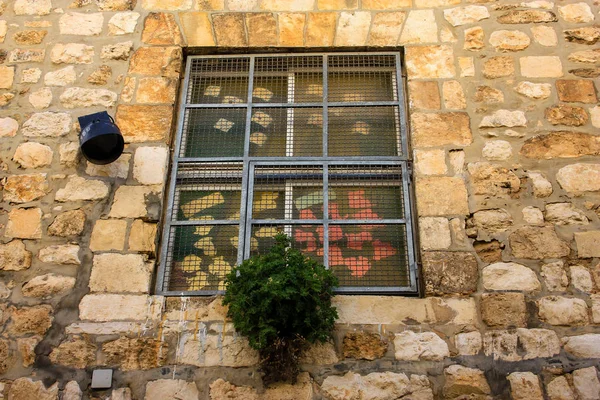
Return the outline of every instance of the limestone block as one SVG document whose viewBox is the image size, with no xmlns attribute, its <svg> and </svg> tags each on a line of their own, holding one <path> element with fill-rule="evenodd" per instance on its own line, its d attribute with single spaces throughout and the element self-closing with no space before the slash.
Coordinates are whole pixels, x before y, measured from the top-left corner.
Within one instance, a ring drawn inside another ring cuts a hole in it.
<svg viewBox="0 0 600 400">
<path fill-rule="evenodd" d="M 555 56 L 531 56 L 527 57 L 522 57 L 519 59 L 520 65 L 521 75 L 525 77 L 542 78 L 547 77 L 545 78 L 559 77 L 563 76 L 562 65 L 559 57 Z"/>
<path fill-rule="evenodd" d="M 578 79 L 580 80 L 557 80 L 556 83 L 557 91 L 559 100 L 565 102 L 597 103 L 598 101 L 593 80 Z"/>
<path fill-rule="evenodd" d="M 230 11 L 240 11 L 244 12 L 248 11 L 252 11 L 256 9 L 258 5 L 259 1 L 257 0 L 227 0 L 227 9 Z M 319 9 L 325 9 L 321 7 L 319 3 Z M 210 9 L 209 7 L 205 9 Z"/>
<path fill-rule="evenodd" d="M 469 368 L 458 365 L 451 365 L 444 370 L 445 380 L 443 391 L 445 398 L 454 398 L 463 395 L 475 394 L 476 395 L 483 395 L 490 394 L 491 390 L 484 375 L 483 371 L 477 369 Z"/>
<path fill-rule="evenodd" d="M 147 293 L 149 289 L 151 278 L 151 270 L 152 264 L 145 262 L 143 255 L 133 254 L 124 255 L 111 253 L 94 254 L 93 265 L 89 285 L 91 292 L 118 292 L 141 293 Z M 120 279 L 115 279 L 116 275 Z"/>
<path fill-rule="evenodd" d="M 215 14 L 212 18 L 212 24 L 217 45 L 222 46 L 230 46 L 243 47 L 248 45 L 248 41 L 245 28 L 245 22 L 242 14 L 230 13 L 223 14 Z"/>
<path fill-rule="evenodd" d="M 416 184 L 417 202 L 418 211 L 420 216 L 434 216 L 463 215 L 468 214 L 467 190 L 463 179 L 455 177 L 424 177 L 418 179 Z M 444 192 L 444 196 L 439 195 Z"/>
<path fill-rule="evenodd" d="M 571 29 L 563 31 L 566 40 L 570 42 L 592 45 L 596 43 L 600 38 L 600 27 L 596 26 L 588 26 L 586 27 Z"/>
<path fill-rule="evenodd" d="M 413 143 L 415 147 L 434 147 L 447 145 L 464 146 L 468 145 L 473 141 L 470 126 L 470 119 L 467 113 L 457 112 L 449 112 L 447 113 L 413 113 L 411 118 L 412 126 Z"/>
<path fill-rule="evenodd" d="M 600 382 L 598 378 L 596 367 L 592 366 L 590 367 L 576 370 L 572 372 L 574 390 L 580 400 L 596 400 L 600 399 Z"/>
<path fill-rule="evenodd" d="M 50 13 L 52 6 L 51 0 L 15 0 L 14 5 L 14 11 L 16 15 L 35 15 L 39 16 L 51 14 Z"/>
<path fill-rule="evenodd" d="M 436 295 L 461 293 L 465 294 L 473 292 L 477 289 L 478 273 L 478 267 L 476 258 L 473 254 L 465 252 L 423 252 L 423 270 L 425 281 L 426 293 Z"/>
<path fill-rule="evenodd" d="M 321 12 L 317 13 L 308 13 L 308 18 L 306 26 L 306 46 L 333 46 L 334 41 L 337 17 L 337 13 L 331 12 Z"/>
<path fill-rule="evenodd" d="M 102 13 L 82 13 L 70 12 L 62 15 L 59 20 L 59 24 L 60 34 L 65 35 L 93 36 L 98 35 L 102 32 L 104 17 Z"/>
<path fill-rule="evenodd" d="M 18 130 L 19 126 L 18 122 L 14 119 L 9 117 L 4 117 L 6 118 L 0 118 L 0 137 L 14 137 L 16 134 Z"/>
<path fill-rule="evenodd" d="M 156 297 L 144 295 L 97 294 L 89 294 L 83 297 L 79 305 L 79 319 L 99 322 L 108 321 L 117 321 L 128 320 L 137 321 L 156 320 L 159 318 L 161 306 L 160 303 L 160 297 Z"/>
<path fill-rule="evenodd" d="M 434 150 L 414 150 L 415 166 L 417 174 L 424 175 L 445 175 L 448 169 L 447 168 L 445 156 L 445 151 L 441 149 L 436 149 Z"/>
<path fill-rule="evenodd" d="M 183 400 L 197 400 L 199 397 L 199 392 L 194 382 L 186 382 L 185 380 L 169 379 L 163 379 L 148 382 L 146 386 L 146 394 L 144 400 L 162 400 L 168 398 L 175 398 Z"/>
<path fill-rule="evenodd" d="M 104 355 L 106 364 L 112 366 L 117 366 L 124 371 L 146 370 L 155 368 L 163 365 L 168 351 L 167 343 L 154 339 L 141 337 L 133 338 L 122 337 L 116 340 L 103 343 L 102 348 L 102 352 Z M 169 396 L 161 398 L 169 398 Z"/>
<path fill-rule="evenodd" d="M 482 151 L 483 157 L 491 161 L 503 161 L 508 159 L 512 157 L 512 147 L 509 142 L 502 140 L 495 140 L 486 142 Z"/>
<path fill-rule="evenodd" d="M 13 38 L 18 45 L 23 45 L 27 46 L 41 44 L 48 32 L 49 31 L 43 30 L 26 30 L 15 33 L 13 36 Z M 1 27 L 0 30 L 1 33 Z"/>
<path fill-rule="evenodd" d="M 514 75 L 515 71 L 514 61 L 512 57 L 503 56 L 489 57 L 483 64 L 483 74 L 485 78 L 491 79 L 495 79 Z"/>
<path fill-rule="evenodd" d="M 65 386 L 64 390 L 63 391 L 63 396 L 62 400 L 81 400 L 83 393 L 77 382 L 78 381 L 69 381 Z M 114 398 L 114 393 L 113 391 L 112 400 L 116 400 Z M 120 399 L 123 400 L 125 399 Z"/>
<path fill-rule="evenodd" d="M 480 331 L 471 331 L 473 332 L 460 333 L 455 336 L 455 345 L 458 351 L 459 355 L 477 355 L 481 351 L 482 347 L 482 339 Z"/>
<path fill-rule="evenodd" d="M 470 177 L 470 185 L 473 190 L 473 194 L 478 195 L 487 195 L 501 197 L 506 197 L 511 194 L 519 191 L 520 187 L 520 179 L 511 171 L 505 168 L 492 164 L 484 162 L 477 162 L 475 163 L 469 163 L 467 167 Z"/>
<path fill-rule="evenodd" d="M 466 109 L 466 101 L 463 90 L 461 84 L 457 81 L 445 81 L 442 86 L 442 90 L 444 99 L 444 105 L 446 109 Z"/>
<path fill-rule="evenodd" d="M 300 356 L 299 361 L 300 364 L 325 365 L 330 365 L 338 363 L 339 361 L 334 344 L 331 342 L 322 343 L 318 342 L 317 343 L 310 345 L 307 350 L 306 348 Z"/>
<path fill-rule="evenodd" d="M 512 217 L 505 209 L 493 209 L 491 210 L 483 210 L 473 213 L 473 217 L 467 221 L 467 228 L 476 228 L 479 234 L 504 232 L 514 223 Z"/>
<path fill-rule="evenodd" d="M 452 47 L 448 45 L 440 45 L 438 46 L 416 46 L 406 48 L 406 66 L 409 79 L 428 79 L 451 78 L 455 76 L 454 56 Z"/>
<path fill-rule="evenodd" d="M 7 177 L 3 187 L 4 191 L 3 195 L 4 201 L 15 203 L 27 203 L 39 199 L 48 194 L 50 190 L 48 184 L 45 173 L 39 173 L 37 174 L 33 174 L 11 175 Z"/>
<path fill-rule="evenodd" d="M 300 32 L 304 33 L 306 21 L 306 15 L 302 13 L 278 13 L 279 33 L 279 44 L 282 46 L 298 47 L 304 45 L 304 37 Z"/>
<path fill-rule="evenodd" d="M 594 15 L 589 5 L 584 2 L 570 4 L 558 7 L 559 16 L 567 22 L 574 23 L 586 23 L 594 21 Z"/>
<path fill-rule="evenodd" d="M 102 47 L 101 56 L 102 60 L 127 60 L 129 57 L 133 48 L 133 41 L 128 41 L 119 43 L 106 45 Z"/>
<path fill-rule="evenodd" d="M 407 361 L 416 361 L 421 360 L 436 361 L 440 361 L 450 356 L 448 346 L 445 341 L 436 334 L 432 332 L 423 332 L 417 333 L 407 330 L 395 335 L 394 343 L 395 349 L 395 356 L 396 360 Z"/>
<path fill-rule="evenodd" d="M 77 245 L 66 244 L 68 245 L 53 245 L 45 247 L 39 250 L 38 257 L 42 262 L 47 263 L 65 265 L 80 265 L 81 263 L 79 256 L 80 247 Z"/>
<path fill-rule="evenodd" d="M 135 153 L 133 171 L 133 177 L 141 184 L 149 185 L 164 184 L 165 178 L 166 164 L 168 160 L 169 153 L 167 147 L 139 147 Z"/>
<path fill-rule="evenodd" d="M 346 358 L 350 358 L 370 360 L 375 360 L 384 357 L 388 347 L 387 342 L 381 338 L 379 334 L 364 332 L 349 332 L 344 336 L 343 343 L 343 356 Z"/>
<path fill-rule="evenodd" d="M 146 205 L 146 197 L 155 192 L 155 188 L 146 186 L 120 186 L 116 191 L 111 209 L 108 217 L 117 218 L 141 218 L 146 217 L 148 213 Z"/>
<path fill-rule="evenodd" d="M 591 297 L 592 309 L 592 321 L 595 325 L 600 323 L 600 295 L 596 294 L 593 294 L 589 297 Z"/>
<path fill-rule="evenodd" d="M 541 173 L 537 172 L 528 172 L 528 177 L 531 179 L 533 191 L 534 196 L 540 198 L 547 197 L 551 195 L 553 191 L 552 185 Z"/>
<path fill-rule="evenodd" d="M 521 293 L 487 293 L 482 295 L 481 304 L 481 309 L 482 319 L 489 327 L 523 327 L 527 325 L 527 310 L 524 295 Z"/>
<path fill-rule="evenodd" d="M 444 10 L 444 18 L 453 26 L 459 26 L 476 22 L 491 17 L 488 10 L 486 6 L 473 5 L 463 7 L 458 7 Z"/>
<path fill-rule="evenodd" d="M 424 217 L 419 219 L 420 241 L 420 245 L 423 250 L 441 250 L 449 248 L 451 244 L 451 240 L 449 224 L 447 218 L 429 217 Z"/>
<path fill-rule="evenodd" d="M 540 283 L 534 271 L 527 267 L 516 263 L 504 263 L 500 262 L 488 266 L 483 269 L 482 274 L 483 285 L 486 290 L 507 290 L 530 291 L 536 291 L 541 289 Z"/>
<path fill-rule="evenodd" d="M 191 9 L 192 5 L 192 0 L 142 0 L 142 7 L 146 10 L 186 10 Z"/>
<path fill-rule="evenodd" d="M 436 81 L 410 81 L 408 84 L 409 106 L 412 108 L 420 109 L 439 110 L 441 107 L 441 99 L 438 84 Z M 426 116 L 430 114 L 422 114 Z"/>
<path fill-rule="evenodd" d="M 566 326 L 589 324 L 587 304 L 583 300 L 574 298 L 569 298 L 557 296 L 547 296 L 539 299 L 537 303 L 539 310 L 539 316 L 541 320 L 552 325 L 561 325 Z"/>
<path fill-rule="evenodd" d="M 88 76 L 87 81 L 88 82 L 94 85 L 103 85 L 107 84 L 112 75 L 112 68 L 107 65 L 102 65 Z"/>
<path fill-rule="evenodd" d="M 15 49 L 10 52 L 8 56 L 8 63 L 40 63 L 44 61 L 45 55 L 45 49 Z"/>
<path fill-rule="evenodd" d="M 12 400 L 23 400 L 33 398 L 37 400 L 57 400 L 59 391 L 58 382 L 54 383 L 51 387 L 47 388 L 44 385 L 42 381 L 34 381 L 30 378 L 17 378 L 11 385 L 7 396 Z M 50 3 L 50 0 L 41 0 L 40 3 Z M 17 3 L 21 2 L 22 4 L 28 0 L 17 0 Z M 34 3 L 38 1 L 37 0 L 28 2 Z"/>
<path fill-rule="evenodd" d="M 119 105 L 117 109 L 116 122 L 120 129 L 124 137 L 125 141 L 129 143 L 166 140 L 169 136 L 173 114 L 173 110 L 172 106 L 160 105 L 161 106 L 139 105 Z"/>
<path fill-rule="evenodd" d="M 36 109 L 43 109 L 49 107 L 52 101 L 53 96 L 52 95 L 52 91 L 48 88 L 42 88 L 35 91 L 30 94 L 28 99 L 30 104 Z"/>
<path fill-rule="evenodd" d="M 157 229 L 157 225 L 152 223 L 147 223 L 141 220 L 135 220 L 132 224 L 129 236 L 128 249 L 132 251 L 155 253 L 155 244 Z"/>
<path fill-rule="evenodd" d="M 79 158 L 79 146 L 78 142 L 68 142 L 66 143 L 61 143 L 59 146 L 59 152 L 60 164 L 68 167 L 72 167 L 77 165 Z"/>
<path fill-rule="evenodd" d="M 485 35 L 483 28 L 479 26 L 475 27 L 464 29 L 464 46 L 463 46 L 465 50 L 476 51 L 483 49 L 485 45 L 484 41 Z"/>
<path fill-rule="evenodd" d="M 517 110 L 512 111 L 503 109 L 501 110 L 496 110 L 493 114 L 484 116 L 482 120 L 479 125 L 479 128 L 485 128 L 508 127 L 510 128 L 515 127 L 525 127 L 527 123 L 527 120 L 523 111 Z"/>
<path fill-rule="evenodd" d="M 220 335 L 208 335 L 206 339 L 201 341 L 190 337 L 186 340 L 181 354 L 178 360 L 180 363 L 205 367 L 221 366 L 236 367 L 244 367 L 257 365 L 259 360 L 258 352 L 250 347 L 246 338 L 240 336 Z"/>
<path fill-rule="evenodd" d="M 335 39 L 335 46 L 364 46 L 367 41 L 367 36 L 371 22 L 371 13 L 364 11 L 356 11 L 352 12 L 341 12 L 339 17 Z"/>
<path fill-rule="evenodd" d="M 548 98 L 551 94 L 551 84 L 547 83 L 536 83 L 525 81 L 521 81 L 515 88 L 516 92 L 520 94 L 533 99 L 543 99 Z"/>
<path fill-rule="evenodd" d="M 8 223 L 7 223 L 4 235 L 7 237 L 27 239 L 41 239 L 42 235 L 41 228 L 41 223 L 42 211 L 38 208 L 14 208 L 8 212 Z"/>
<path fill-rule="evenodd" d="M 89 89 L 77 87 L 69 87 L 61 94 L 60 99 L 62 106 L 68 109 L 79 108 L 102 106 L 103 107 L 112 107 L 116 104 L 117 98 L 117 93 L 104 89 Z"/>
<path fill-rule="evenodd" d="M 571 203 L 553 203 L 546 205 L 545 217 L 546 221 L 553 223 L 556 225 L 585 225 L 589 224 L 589 220 L 582 211 L 578 209 Z"/>
<path fill-rule="evenodd" d="M 44 335 L 51 326 L 53 321 L 52 312 L 53 310 L 51 306 L 47 305 L 41 305 L 29 307 L 13 308 L 10 314 L 10 323 L 8 327 L 8 333 L 13 335 L 20 336 L 31 334 Z"/>
<path fill-rule="evenodd" d="M 37 68 L 29 68 L 23 70 L 21 76 L 21 83 L 37 83 L 41 77 L 42 72 L 41 69 Z"/>
<path fill-rule="evenodd" d="M 135 29 L 137 25 L 140 14 L 136 12 L 128 11 L 117 13 L 112 16 L 108 22 L 108 34 L 116 36 L 119 35 L 124 35 L 134 33 Z"/>
<path fill-rule="evenodd" d="M 14 81 L 14 67 L 10 66 L 0 66 L 0 89 L 9 89 L 11 88 Z"/>
<path fill-rule="evenodd" d="M 110 164 L 102 165 L 93 164 L 88 161 L 86 164 L 86 168 L 85 173 L 90 176 L 107 177 L 127 179 L 129 173 L 129 169 L 131 157 L 131 154 L 124 153 L 116 160 Z"/>
<path fill-rule="evenodd" d="M 399 36 L 406 16 L 406 12 L 383 12 L 375 14 L 372 22 L 367 45 L 372 46 L 391 46 L 396 45 Z"/>
<path fill-rule="evenodd" d="M 522 359 L 527 360 L 537 358 L 545 358 L 554 356 L 560 353 L 561 347 L 557 334 L 553 330 L 543 329 L 533 329 L 517 328 L 518 343 L 524 354 L 523 353 Z"/>
<path fill-rule="evenodd" d="M 539 226 L 544 226 L 544 219 L 542 211 L 538 207 L 529 206 L 522 209 L 522 213 L 524 222 L 530 225 Z"/>
<path fill-rule="evenodd" d="M 593 283 L 591 275 L 589 270 L 585 267 L 581 265 L 574 265 L 569 268 L 570 272 L 570 278 L 572 286 L 576 289 L 582 292 L 586 293 L 590 293 L 593 289 Z"/>
<path fill-rule="evenodd" d="M 584 108 L 560 104 L 549 107 L 545 110 L 545 117 L 552 125 L 583 126 L 588 122 L 589 118 Z"/>
<path fill-rule="evenodd" d="M 504 102 L 504 95 L 502 91 L 493 88 L 489 86 L 478 86 L 474 98 L 475 102 L 490 104 L 496 104 Z"/>
<path fill-rule="evenodd" d="M 84 339 L 79 339 L 75 338 L 65 340 L 52 350 L 49 356 L 50 359 L 53 363 L 79 369 L 83 369 L 89 366 L 94 366 L 96 359 L 96 345 L 95 345 Z"/>
<path fill-rule="evenodd" d="M 518 337 L 515 332 L 506 330 L 494 330 L 488 331 L 484 334 L 483 342 L 484 352 L 486 356 L 490 356 L 495 360 L 499 360 L 513 362 L 522 360 L 522 356 L 518 353 Z"/>
<path fill-rule="evenodd" d="M 460 76 L 463 77 L 470 77 L 474 76 L 475 72 L 474 62 L 472 57 L 458 57 L 458 61 L 460 72 Z"/>
<path fill-rule="evenodd" d="M 23 285 L 22 290 L 23 295 L 27 297 L 46 298 L 56 295 L 65 293 L 73 288 L 75 284 L 75 278 L 50 273 L 43 275 L 35 276 Z"/>
<path fill-rule="evenodd" d="M 489 41 L 490 43 L 497 51 L 503 52 L 524 50 L 530 45 L 531 41 L 528 35 L 521 31 L 515 30 L 511 31 L 507 30 L 498 30 L 491 33 Z"/>
<path fill-rule="evenodd" d="M 154 45 L 178 45 L 182 44 L 183 40 L 177 24 L 174 15 L 170 13 L 161 13 L 153 12 L 148 14 L 144 22 L 144 28 L 142 34 L 142 42 Z"/>
<path fill-rule="evenodd" d="M 548 47 L 552 47 L 557 46 L 558 42 L 556 32 L 553 27 L 543 26 L 535 26 L 531 27 L 532 34 L 535 41 L 542 46 Z"/>
<path fill-rule="evenodd" d="M 586 232 L 577 232 L 574 234 L 577 248 L 578 256 L 582 258 L 600 257 L 600 231 L 590 231 Z"/>
<path fill-rule="evenodd" d="M 568 278 L 565 270 L 562 261 L 558 261 L 556 262 L 550 263 L 542 265 L 542 270 L 541 274 L 544 280 L 547 290 L 552 291 L 565 291 L 568 285 Z"/>
<path fill-rule="evenodd" d="M 93 62 L 94 54 L 94 47 L 81 43 L 68 43 L 66 44 L 58 43 L 51 49 L 51 59 L 54 64 L 90 64 Z"/>
<path fill-rule="evenodd" d="M 586 50 L 574 52 L 568 55 L 568 61 L 583 63 L 587 63 L 594 64 L 600 61 L 600 49 L 594 49 L 592 50 Z"/>
<path fill-rule="evenodd" d="M 577 195 L 586 192 L 600 191 L 600 164 L 592 164 L 578 163 L 563 167 L 557 172 L 556 177 L 557 181 L 563 189 L 571 194 Z"/>
<path fill-rule="evenodd" d="M 63 136 L 69 133 L 71 129 L 71 125 L 72 121 L 71 116 L 67 113 L 44 112 L 40 113 L 34 113 L 28 120 L 23 123 L 21 131 L 24 137 L 58 137 Z"/>
<path fill-rule="evenodd" d="M 220 378 L 210 384 L 210 393 L 211 399 L 229 398 L 233 400 L 237 399 L 252 400 L 258 400 L 259 397 L 254 388 L 247 386 L 236 386 Z"/>
<path fill-rule="evenodd" d="M 42 338 L 38 335 L 26 338 L 19 338 L 16 340 L 18 352 L 20 353 L 22 361 L 22 365 L 25 367 L 29 367 L 34 364 L 36 356 L 35 352 L 35 348 Z"/>
<path fill-rule="evenodd" d="M 585 334 L 583 335 L 573 336 L 567 337 L 563 337 L 561 341 L 566 352 L 578 358 L 600 358 L 600 334 Z"/>
<path fill-rule="evenodd" d="M 0 244 L 0 270 L 13 271 L 18 271 L 30 268 L 32 255 L 31 252 L 27 251 L 24 243 L 19 240 L 13 240 L 5 244 Z"/>
<path fill-rule="evenodd" d="M 521 24 L 542 23 L 555 22 L 558 20 L 556 16 L 553 12 L 540 10 L 512 10 L 505 13 L 497 18 L 497 21 L 502 24 Z"/>
<path fill-rule="evenodd" d="M 514 372 L 509 374 L 507 378 L 510 383 L 512 399 L 515 400 L 544 400 L 538 377 L 531 372 Z"/>
<path fill-rule="evenodd" d="M 433 400 L 433 395 L 430 383 L 426 376 L 413 375 L 410 380 L 404 373 L 382 372 L 376 372 L 363 376 L 350 372 L 343 376 L 330 375 L 325 379 L 321 388 L 329 398 L 339 400 L 351 398 L 356 399 L 394 399 L 404 397 L 407 395 L 416 399 Z"/>
<path fill-rule="evenodd" d="M 110 186 L 104 182 L 99 180 L 89 180 L 72 174 L 69 178 L 65 187 L 57 191 L 55 199 L 58 202 L 83 201 L 100 200 L 108 196 L 109 192 Z"/>
<path fill-rule="evenodd" d="M 571 388 L 565 376 L 558 376 L 549 383 L 547 384 L 546 389 L 548 396 L 550 400 L 576 400 L 575 394 Z"/>
<path fill-rule="evenodd" d="M 248 37 L 248 46 L 273 46 L 278 44 L 277 22 L 275 16 L 271 13 L 248 13 L 246 16 L 246 22 Z"/>
<path fill-rule="evenodd" d="M 435 20 L 434 10 L 413 10 L 408 13 L 400 39 L 399 44 L 405 45 L 409 44 L 428 43 L 438 43 L 438 27 Z"/>
<path fill-rule="evenodd" d="M 167 78 L 162 78 L 140 78 L 136 96 L 137 103 L 146 103 L 150 104 L 163 103 L 174 104 L 177 91 L 178 80 Z"/>
<path fill-rule="evenodd" d="M 463 150 L 451 150 L 448 155 L 450 166 L 451 164 L 451 169 L 455 175 L 463 175 L 465 170 L 465 154 Z"/>
<path fill-rule="evenodd" d="M 97 220 L 92 231 L 89 248 L 94 252 L 112 250 L 116 250 L 120 251 L 124 249 L 125 238 L 127 227 L 127 221 L 123 220 L 110 219 L 108 220 Z"/>
<path fill-rule="evenodd" d="M 570 255 L 570 249 L 569 245 L 558 237 L 555 231 L 552 227 L 523 227 L 517 229 L 509 236 L 509 240 L 513 255 L 515 258 L 532 259 L 558 258 Z"/>
</svg>

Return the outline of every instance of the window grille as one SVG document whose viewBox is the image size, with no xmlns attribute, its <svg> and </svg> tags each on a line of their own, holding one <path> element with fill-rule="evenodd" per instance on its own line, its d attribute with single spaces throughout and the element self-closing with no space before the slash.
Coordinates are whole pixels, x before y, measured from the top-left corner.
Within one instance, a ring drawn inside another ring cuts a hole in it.
<svg viewBox="0 0 600 400">
<path fill-rule="evenodd" d="M 188 57 L 164 229 L 157 292 L 164 295 L 212 295 L 224 290 L 224 277 L 234 266 L 252 255 L 267 251 L 274 242 L 273 236 L 280 231 L 290 235 L 294 246 L 335 272 L 341 282 L 337 292 L 417 293 L 418 289 L 410 190 L 410 170 L 400 53 L 382 52 L 378 53 L 355 53 L 201 56 Z"/>
</svg>

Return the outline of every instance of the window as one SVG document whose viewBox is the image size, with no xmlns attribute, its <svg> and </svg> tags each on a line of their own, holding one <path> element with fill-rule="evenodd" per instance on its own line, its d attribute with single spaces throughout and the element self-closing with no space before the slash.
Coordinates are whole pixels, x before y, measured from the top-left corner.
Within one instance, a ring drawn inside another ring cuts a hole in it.
<svg viewBox="0 0 600 400">
<path fill-rule="evenodd" d="M 292 237 L 293 245 L 333 270 L 340 280 L 339 292 L 417 293 L 417 279 L 410 197 L 410 173 L 399 53 L 331 53 L 274 55 L 196 56 L 188 58 L 164 231 L 161 265 L 157 283 L 158 293 L 166 295 L 214 294 L 225 289 L 223 279 L 233 266 L 250 256 L 266 250 L 274 243 L 273 236 L 280 230 Z"/>
</svg>

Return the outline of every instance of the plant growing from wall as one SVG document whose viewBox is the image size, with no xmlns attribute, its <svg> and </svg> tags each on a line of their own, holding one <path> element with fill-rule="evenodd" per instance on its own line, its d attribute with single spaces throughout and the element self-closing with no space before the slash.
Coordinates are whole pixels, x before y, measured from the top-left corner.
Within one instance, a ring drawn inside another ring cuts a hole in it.
<svg viewBox="0 0 600 400">
<path fill-rule="evenodd" d="M 265 385 L 279 381 L 295 382 L 299 369 L 299 358 L 303 350 L 311 343 L 328 341 L 331 337 L 338 311 L 331 304 L 333 289 L 338 283 L 337 278 L 322 265 L 305 256 L 301 252 L 290 247 L 290 240 L 285 234 L 281 233 L 275 237 L 276 243 L 267 254 L 251 257 L 233 269 L 226 277 L 227 290 L 222 303 L 228 306 L 228 317 L 232 319 L 235 329 L 248 338 L 250 346 L 259 351 L 261 368 Z"/>
</svg>

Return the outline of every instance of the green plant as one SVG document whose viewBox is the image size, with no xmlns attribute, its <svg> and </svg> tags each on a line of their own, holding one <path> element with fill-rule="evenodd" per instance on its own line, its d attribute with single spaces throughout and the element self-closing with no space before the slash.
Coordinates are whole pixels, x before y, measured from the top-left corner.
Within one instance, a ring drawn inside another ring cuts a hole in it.
<svg viewBox="0 0 600 400">
<path fill-rule="evenodd" d="M 338 283 L 337 278 L 322 265 L 310 259 L 297 250 L 290 248 L 290 240 L 285 234 L 281 233 L 275 237 L 276 243 L 267 254 L 255 256 L 246 260 L 232 270 L 226 277 L 226 293 L 222 303 L 228 306 L 228 317 L 231 318 L 237 331 L 247 337 L 252 348 L 259 350 L 261 367 L 264 374 L 263 380 L 266 385 L 278 381 L 289 381 L 294 382 L 298 373 L 298 362 L 300 354 L 309 343 L 328 341 L 331 337 L 338 311 L 331 304 L 333 289 Z"/>
</svg>

